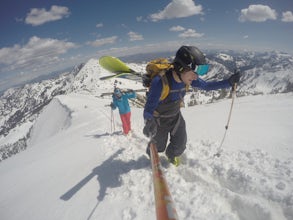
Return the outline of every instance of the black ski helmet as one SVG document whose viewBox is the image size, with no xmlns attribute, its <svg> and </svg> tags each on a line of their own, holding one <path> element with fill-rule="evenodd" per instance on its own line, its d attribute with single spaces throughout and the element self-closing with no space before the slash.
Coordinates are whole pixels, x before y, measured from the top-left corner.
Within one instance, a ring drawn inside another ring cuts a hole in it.
<svg viewBox="0 0 293 220">
<path fill-rule="evenodd" d="M 194 46 L 181 46 L 176 53 L 176 55 L 173 62 L 175 71 L 179 73 L 183 72 L 186 69 L 190 69 L 195 70 L 196 66 L 198 65 L 202 65 L 207 64 L 204 54 L 196 47 Z"/>
</svg>

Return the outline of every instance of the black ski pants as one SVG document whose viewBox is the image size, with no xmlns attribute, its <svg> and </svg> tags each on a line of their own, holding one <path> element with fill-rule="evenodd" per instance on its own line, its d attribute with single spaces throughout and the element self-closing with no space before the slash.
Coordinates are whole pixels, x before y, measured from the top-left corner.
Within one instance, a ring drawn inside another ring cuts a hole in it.
<svg viewBox="0 0 293 220">
<path fill-rule="evenodd" d="M 162 118 L 160 117 L 156 119 L 158 124 L 157 132 L 154 138 L 153 139 L 155 140 L 157 147 L 158 152 L 164 152 L 166 149 L 166 153 L 167 157 L 172 158 L 176 156 L 180 156 L 184 151 L 186 148 L 187 138 L 185 121 L 180 111 L 179 111 L 177 115 L 170 117 Z M 167 145 L 169 134 L 170 138 L 168 146 Z"/>
</svg>

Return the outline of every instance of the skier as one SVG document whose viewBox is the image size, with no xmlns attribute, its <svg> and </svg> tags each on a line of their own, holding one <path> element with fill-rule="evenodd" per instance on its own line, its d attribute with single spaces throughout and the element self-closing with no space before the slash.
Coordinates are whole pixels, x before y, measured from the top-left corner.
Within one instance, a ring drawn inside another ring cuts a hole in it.
<svg viewBox="0 0 293 220">
<path fill-rule="evenodd" d="M 162 77 L 158 75 L 152 79 L 150 88 L 144 110 L 143 115 L 145 122 L 143 130 L 144 135 L 151 138 L 151 139 L 147 147 L 147 154 L 150 155 L 150 143 L 155 142 L 158 152 L 165 152 L 169 162 L 176 166 L 180 165 L 179 156 L 183 153 L 186 148 L 187 137 L 185 121 L 181 113 L 180 108 L 186 93 L 186 86 L 196 87 L 207 91 L 231 87 L 235 89 L 234 85 L 240 81 L 240 73 L 238 70 L 226 80 L 207 82 L 199 78 L 199 75 L 205 75 L 208 71 L 208 66 L 204 55 L 197 47 L 191 46 L 183 46 L 179 48 L 173 61 L 173 68 L 168 69 L 165 74 L 167 77 L 170 91 L 166 99 L 160 100 L 163 87 Z M 168 136 L 170 133 L 170 139 L 167 147 Z"/>
<path fill-rule="evenodd" d="M 128 99 L 131 98 L 136 98 L 136 93 L 133 91 L 131 91 L 124 93 L 123 94 L 119 88 L 115 88 L 112 97 L 112 102 L 110 105 L 113 111 L 114 110 L 115 110 L 117 106 L 118 108 L 122 124 L 123 132 L 126 136 L 128 134 L 131 129 L 131 113 L 129 104 Z"/>
</svg>

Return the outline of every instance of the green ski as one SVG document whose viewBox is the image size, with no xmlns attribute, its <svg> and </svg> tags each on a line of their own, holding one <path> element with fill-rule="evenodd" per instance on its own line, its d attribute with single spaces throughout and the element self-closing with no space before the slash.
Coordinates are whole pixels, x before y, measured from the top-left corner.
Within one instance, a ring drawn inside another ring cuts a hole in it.
<svg viewBox="0 0 293 220">
<path fill-rule="evenodd" d="M 128 89 L 121 89 L 122 93 L 133 92 L 131 91 L 138 92 L 144 92 L 148 90 L 146 89 L 138 89 L 134 90 Z M 104 93 L 100 93 L 102 94 L 98 97 L 110 96 L 108 95 L 113 95 L 113 92 L 106 92 Z"/>
<path fill-rule="evenodd" d="M 117 74 L 116 74 L 108 76 L 101 77 L 98 79 L 103 80 L 105 80 L 115 78 L 123 78 L 136 81 L 142 80 L 141 79 L 140 75 L 138 75 L 131 73 L 119 73 Z"/>
<path fill-rule="evenodd" d="M 114 78 L 124 78 L 137 81 L 140 80 L 141 80 L 141 74 L 135 71 L 130 68 L 123 62 L 119 59 L 115 57 L 109 56 L 104 56 L 99 59 L 99 64 L 105 69 L 112 73 L 114 73 L 113 75 L 102 77 L 99 79 L 104 80 Z"/>
</svg>

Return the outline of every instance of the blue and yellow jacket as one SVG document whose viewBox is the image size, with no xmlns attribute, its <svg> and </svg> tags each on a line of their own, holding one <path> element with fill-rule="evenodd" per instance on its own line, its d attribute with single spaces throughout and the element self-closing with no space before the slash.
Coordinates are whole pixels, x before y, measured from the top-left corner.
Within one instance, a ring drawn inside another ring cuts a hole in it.
<svg viewBox="0 0 293 220">
<path fill-rule="evenodd" d="M 167 102 L 170 103 L 175 102 L 173 103 L 178 103 L 177 101 L 183 100 L 183 96 L 184 97 L 186 93 L 186 88 L 185 90 L 186 85 L 182 82 L 176 82 L 172 74 L 170 72 L 169 80 L 169 84 L 171 91 L 165 100 L 160 100 L 161 95 L 163 88 L 163 84 L 160 76 L 155 76 L 152 80 L 151 85 L 145 106 L 143 115 L 144 119 L 148 119 L 152 118 L 156 109 L 162 104 Z M 212 90 L 222 89 L 231 87 L 230 83 L 226 80 L 219 81 L 207 82 L 199 78 L 198 78 L 192 82 L 191 86 L 194 87 L 207 91 Z M 172 92 L 172 90 L 174 91 L 176 92 Z"/>
</svg>

